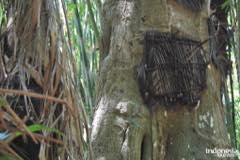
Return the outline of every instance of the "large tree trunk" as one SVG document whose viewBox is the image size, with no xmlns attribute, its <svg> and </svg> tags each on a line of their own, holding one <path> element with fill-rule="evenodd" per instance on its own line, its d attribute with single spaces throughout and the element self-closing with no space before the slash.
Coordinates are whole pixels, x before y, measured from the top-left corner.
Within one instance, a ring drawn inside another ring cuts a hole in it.
<svg viewBox="0 0 240 160">
<path fill-rule="evenodd" d="M 207 19 L 209 15 L 209 1 L 205 3 L 201 11 L 194 11 L 183 5 L 178 3 L 174 0 L 142 0 L 126 1 L 106 0 L 103 6 L 102 14 L 103 46 L 103 55 L 106 55 L 101 63 L 101 70 L 98 85 L 97 108 L 94 118 L 91 139 L 95 160 L 144 160 L 151 159 L 155 160 L 168 159 L 217 159 L 214 155 L 206 154 L 206 148 L 223 148 L 230 147 L 226 126 L 225 126 L 223 109 L 220 92 L 221 84 L 221 73 L 211 62 L 207 67 L 207 87 L 201 94 L 200 102 L 190 111 L 186 105 L 178 105 L 171 109 L 163 105 L 155 106 L 152 111 L 145 105 L 140 93 L 135 74 L 136 67 L 140 62 L 143 55 L 143 45 L 144 33 L 149 30 L 156 30 L 162 32 L 178 33 L 194 40 L 203 41 L 208 38 Z M 209 50 L 207 42 L 204 46 L 205 50 Z"/>
<path fill-rule="evenodd" d="M 85 114 L 80 103 L 74 75 L 75 68 L 74 63 L 74 58 L 70 53 L 64 38 L 64 33 L 60 15 L 62 9 L 62 5 L 61 1 L 43 0 L 12 0 L 4 3 L 7 9 L 7 25 L 1 42 L 2 46 L 0 54 L 1 65 L 0 76 L 0 85 L 1 87 L 0 94 L 4 95 L 10 105 L 21 118 L 26 120 L 26 125 L 35 124 L 42 124 L 51 128 L 58 129 L 64 136 L 43 131 L 41 134 L 47 139 L 56 138 L 59 142 L 63 142 L 63 144 L 54 143 L 54 141 L 47 141 L 47 144 L 41 139 L 41 144 L 35 144 L 30 138 L 25 142 L 21 137 L 12 142 L 14 150 L 24 158 L 34 160 L 39 159 L 43 160 L 48 159 L 67 159 L 70 157 L 74 159 L 83 159 L 86 155 L 85 149 L 86 143 L 83 137 L 83 133 L 87 133 L 85 129 L 87 125 Z"/>
</svg>

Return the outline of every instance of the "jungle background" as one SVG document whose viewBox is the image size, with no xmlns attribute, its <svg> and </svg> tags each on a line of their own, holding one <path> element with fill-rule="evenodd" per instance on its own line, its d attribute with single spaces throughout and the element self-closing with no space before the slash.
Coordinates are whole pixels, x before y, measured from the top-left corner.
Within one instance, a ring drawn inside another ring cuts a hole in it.
<svg viewBox="0 0 240 160">
<path fill-rule="evenodd" d="M 90 131 L 96 104 L 96 86 L 97 78 L 99 73 L 101 44 L 99 45 L 101 34 L 100 17 L 99 17 L 102 7 L 102 0 L 53 0 L 54 2 L 50 8 L 54 14 L 53 19 L 49 20 L 49 23 L 53 23 L 53 28 L 60 24 L 59 30 L 49 29 L 49 49 L 54 44 L 59 51 L 57 55 L 60 56 L 59 61 L 63 71 L 58 71 L 54 72 L 54 69 L 49 72 L 55 74 L 55 80 L 59 76 L 65 77 L 64 81 L 60 81 L 56 88 L 61 88 L 65 92 L 56 91 L 57 93 L 49 92 L 49 96 L 37 95 L 33 93 L 27 94 L 24 86 L 13 89 L 5 90 L 1 87 L 0 106 L 0 120 L 5 121 L 9 121 L 14 124 L 9 124 L 0 126 L 0 151 L 2 155 L 1 159 L 22 158 L 29 159 L 24 150 L 11 144 L 12 142 L 17 143 L 21 143 L 21 141 L 30 141 L 48 144 L 40 150 L 46 160 L 59 156 L 63 158 L 74 156 L 76 146 L 79 152 L 76 156 L 82 159 L 91 159 L 91 147 L 89 144 L 89 128 Z M 228 99 L 225 99 L 225 115 L 230 114 L 233 119 L 234 132 L 235 138 L 233 140 L 239 151 L 240 149 L 240 2 L 237 0 L 227 0 L 220 6 L 224 10 L 227 16 L 227 29 L 230 30 L 228 58 L 232 61 L 231 73 L 227 76 L 227 94 Z M 47 109 L 43 111 L 36 111 L 41 114 L 38 116 L 41 123 L 30 123 L 25 125 L 23 122 L 24 117 L 19 118 L 16 110 L 12 110 L 8 102 L 2 97 L 7 95 L 17 95 L 21 98 L 26 97 L 23 103 L 30 103 L 28 97 L 45 100 L 45 106 L 51 105 L 49 101 L 55 104 L 55 111 Z M 10 15 L 12 10 L 19 8 L 30 7 L 23 1 L 15 2 L 1 0 L 0 5 L 0 30 L 1 34 L 0 38 L 2 52 L 6 47 L 6 35 L 16 28 L 9 28 L 9 18 L 16 15 Z M 35 29 L 31 30 L 32 24 L 27 27 L 22 29 L 21 31 L 17 30 L 23 38 L 26 43 L 34 43 L 35 40 L 24 35 L 30 32 L 36 32 Z M 79 144 L 70 148 L 71 144 L 68 140 L 73 131 L 80 136 L 75 141 Z M 50 115 L 52 116 L 62 116 L 59 121 L 46 121 L 48 113 L 54 112 L 58 115 Z M 29 23 L 28 11 L 23 13 L 19 11 L 23 17 L 16 17 L 24 23 Z M 33 75 L 41 69 L 31 66 L 26 66 L 25 70 L 30 70 Z M 72 110 L 79 112 L 80 119 L 76 120 L 71 120 L 73 116 Z M 4 75 L 0 75 L 1 86 L 6 86 L 7 81 L 4 81 Z M 29 61 L 29 65 L 39 57 L 28 56 Z M 74 106 L 72 108 L 68 106 L 66 110 L 62 108 L 57 110 L 57 105 Z M 31 48 L 26 47 L 22 51 L 20 47 L 21 52 L 32 51 Z M 69 123 L 66 130 L 60 126 L 64 123 Z M 72 89 L 65 87 L 61 83 L 71 85 Z M 55 155 L 59 150 L 63 150 L 62 155 Z M 75 126 L 78 130 L 71 129 L 71 125 Z M 59 39 L 63 45 L 59 44 L 55 39 Z M 50 74 L 46 68 L 42 72 Z M 37 9 L 33 5 L 31 9 L 33 11 Z M 51 64 L 53 69 L 55 63 L 45 62 Z M 76 96 L 74 100 L 69 97 L 73 95 Z M 60 97 L 64 99 L 68 101 L 61 101 Z M 49 149 L 49 146 L 53 146 L 54 149 Z M 41 81 L 40 84 L 44 85 L 44 81 Z M 54 99 L 57 95 L 60 99 Z M 71 101 L 71 105 L 67 104 L 67 102 Z M 33 79 L 38 80 L 37 76 Z M 34 87 L 33 91 L 38 90 Z M 45 79 L 49 76 L 43 76 Z M 25 74 L 23 77 L 28 78 Z M 5 118 L 6 112 L 8 116 Z M 48 54 L 42 56 L 49 56 Z M 13 45 L 12 47 L 18 47 Z"/>
</svg>

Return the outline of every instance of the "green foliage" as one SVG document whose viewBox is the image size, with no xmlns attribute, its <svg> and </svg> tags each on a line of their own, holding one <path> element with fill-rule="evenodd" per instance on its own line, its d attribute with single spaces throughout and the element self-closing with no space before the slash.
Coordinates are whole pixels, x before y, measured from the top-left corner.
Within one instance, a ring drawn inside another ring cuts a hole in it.
<svg viewBox="0 0 240 160">
<path fill-rule="evenodd" d="M 6 20 L 4 7 L 2 3 L 0 3 L 0 29 L 2 29 L 5 19 Z"/>
<path fill-rule="evenodd" d="M 99 29 L 100 23 L 99 25 L 98 13 L 95 0 L 92 2 L 88 8 L 87 4 L 84 0 L 75 0 L 71 1 L 65 1 L 66 6 L 67 10 L 67 14 L 68 24 L 70 32 L 69 38 L 72 49 L 73 54 L 77 60 L 78 76 L 78 88 L 80 91 L 82 98 L 82 102 L 91 118 L 93 113 L 93 109 L 95 100 L 95 93 L 96 79 L 99 66 L 99 56 L 98 43 L 98 39 L 97 32 L 95 24 Z M 91 17 L 89 8 L 90 8 L 92 12 L 94 17 Z"/>
<path fill-rule="evenodd" d="M 0 156 L 0 160 L 15 160 L 13 158 L 6 156 Z"/>
<path fill-rule="evenodd" d="M 62 133 L 58 130 L 54 128 L 50 128 L 46 126 L 39 124 L 34 124 L 27 127 L 27 129 L 31 132 L 33 133 L 36 132 L 42 131 L 53 132 L 59 135 L 59 136 L 63 136 L 63 133 Z M 23 133 L 18 131 L 16 133 L 15 131 L 15 136 L 17 137 L 23 135 Z"/>
<path fill-rule="evenodd" d="M 240 43 L 239 42 L 239 38 L 240 30 L 239 32 L 240 26 L 239 27 L 240 23 L 240 1 L 234 0 L 226 0 L 222 7 L 222 8 L 227 9 L 229 14 L 228 16 L 228 20 L 229 24 L 233 27 L 234 35 L 233 39 L 231 42 L 232 51 L 230 57 L 231 55 L 231 59 L 233 62 L 232 74 L 233 80 L 233 85 L 234 101 L 235 117 L 236 137 L 238 149 L 240 149 L 240 96 L 240 80 L 238 80 L 237 76 L 237 63 L 239 63 L 239 59 L 236 57 L 240 56 L 239 47 Z"/>
<path fill-rule="evenodd" d="M 231 1 L 230 0 L 226 0 L 222 5 L 222 7 L 221 5 L 222 9 L 229 9 L 231 5 Z"/>
<path fill-rule="evenodd" d="M 236 127 L 236 136 L 238 144 L 238 150 L 240 146 L 240 97 L 238 97 L 235 102 L 235 107 L 236 105 L 235 109 L 236 108 L 235 113 L 235 117 L 236 123 L 235 121 Z"/>
<path fill-rule="evenodd" d="M 6 100 L 4 98 L 0 97 L 0 108 L 6 106 L 8 104 Z"/>
</svg>

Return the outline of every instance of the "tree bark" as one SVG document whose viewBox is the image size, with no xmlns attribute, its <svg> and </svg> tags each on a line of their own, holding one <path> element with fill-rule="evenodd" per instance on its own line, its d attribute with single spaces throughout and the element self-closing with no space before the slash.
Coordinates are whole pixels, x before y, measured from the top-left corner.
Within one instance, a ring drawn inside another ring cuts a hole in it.
<svg viewBox="0 0 240 160">
<path fill-rule="evenodd" d="M 99 160 L 130 160 L 193 159 L 217 159 L 214 155 L 206 154 L 206 148 L 225 148 L 230 146 L 224 119 L 223 107 L 221 102 L 220 91 L 221 86 L 220 81 L 221 77 L 221 73 L 210 63 L 207 68 L 207 88 L 202 92 L 200 102 L 190 112 L 186 106 L 178 105 L 171 109 L 159 105 L 152 111 L 145 105 L 140 94 L 135 74 L 136 66 L 140 63 L 143 53 L 143 39 L 145 31 L 152 30 L 156 30 L 162 32 L 178 33 L 194 40 L 204 41 L 208 38 L 207 21 L 209 14 L 210 3 L 207 1 L 200 12 L 190 10 L 173 0 L 135 0 L 131 1 L 113 0 L 106 0 L 103 5 L 102 15 L 103 31 L 103 49 L 107 54 L 101 63 L 101 67 L 98 84 L 98 88 L 97 105 L 92 128 L 91 140 L 94 154 L 94 159 Z M 208 44 L 204 44 L 204 48 L 208 51 Z"/>
</svg>

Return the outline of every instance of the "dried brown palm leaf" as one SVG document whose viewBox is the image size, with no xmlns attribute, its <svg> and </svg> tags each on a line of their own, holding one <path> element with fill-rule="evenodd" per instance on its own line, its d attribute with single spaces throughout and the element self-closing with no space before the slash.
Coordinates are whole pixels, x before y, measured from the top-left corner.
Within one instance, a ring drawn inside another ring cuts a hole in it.
<svg viewBox="0 0 240 160">
<path fill-rule="evenodd" d="M 73 55 L 69 54 L 61 23 L 60 12 L 58 1 L 47 0 L 43 1 L 39 0 L 20 0 L 16 1 L 9 1 L 8 7 L 14 12 L 7 16 L 8 22 L 13 21 L 10 26 L 9 30 L 12 35 L 12 44 L 7 44 L 9 48 L 14 48 L 9 58 L 8 63 L 3 64 L 5 68 L 8 65 L 5 80 L 0 82 L 0 88 L 6 89 L 0 89 L 0 93 L 5 95 L 13 111 L 20 115 L 19 119 L 16 117 L 17 122 L 24 117 L 27 117 L 26 121 L 32 123 L 40 123 L 49 127 L 53 127 L 64 133 L 65 137 L 57 137 L 59 141 L 63 141 L 63 146 L 57 146 L 47 147 L 45 143 L 41 143 L 39 154 L 40 159 L 52 159 L 52 155 L 59 155 L 59 159 L 65 159 L 70 156 L 76 159 L 82 159 L 88 142 L 83 136 L 85 132 L 89 136 L 87 117 L 82 104 L 80 95 L 77 90 L 76 77 L 76 67 Z M 41 135 L 46 138 L 50 135 L 44 132 Z M 1 47 L 1 53 L 9 53 Z M 0 55 L 2 59 L 6 55 Z M 36 137 L 38 141 L 40 139 Z"/>
</svg>

